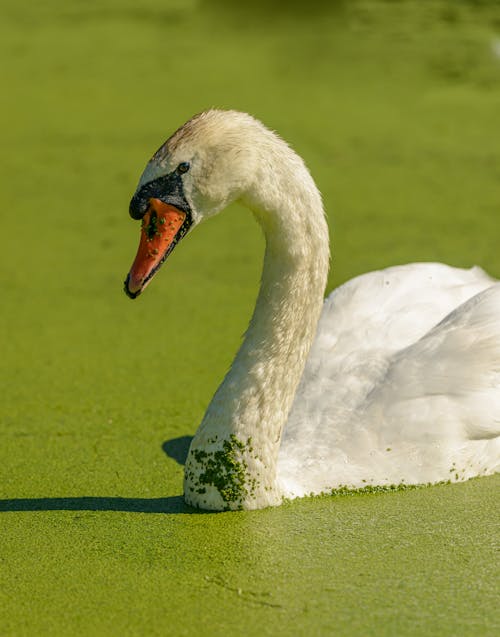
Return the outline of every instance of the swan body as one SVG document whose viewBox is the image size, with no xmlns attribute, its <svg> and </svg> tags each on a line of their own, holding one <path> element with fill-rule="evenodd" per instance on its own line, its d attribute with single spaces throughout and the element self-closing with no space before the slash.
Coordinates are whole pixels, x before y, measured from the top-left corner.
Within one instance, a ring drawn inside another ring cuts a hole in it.
<svg viewBox="0 0 500 637">
<path fill-rule="evenodd" d="M 230 369 L 213 398 L 193 441 L 186 461 L 184 490 L 187 503 L 210 510 L 260 508 L 281 503 L 283 499 L 328 492 L 340 487 L 354 489 L 370 486 L 421 484 L 460 480 L 497 471 L 500 465 L 500 285 L 477 267 L 467 270 L 429 263 L 393 267 L 354 278 L 323 300 L 329 264 L 328 231 L 319 192 L 302 160 L 274 133 L 246 113 L 211 110 L 194 117 L 169 138 L 148 163 L 131 204 L 131 216 L 144 219 L 141 246 L 125 285 L 127 294 L 134 298 L 142 291 L 176 243 L 189 229 L 238 199 L 252 210 L 267 237 L 261 288 L 245 339 Z M 172 228 L 171 234 L 160 235 L 158 222 Z"/>
<path fill-rule="evenodd" d="M 500 418 L 500 332 L 496 317 L 500 316 L 500 287 L 479 268 L 465 270 L 429 263 L 394 267 L 357 277 L 337 289 L 326 299 L 316 334 L 285 430 L 278 461 L 278 474 L 283 491 L 289 497 L 328 491 L 332 484 L 353 489 L 376 485 L 416 484 L 463 480 L 489 472 L 497 465 L 500 454 L 500 441 L 497 437 Z M 314 436 L 315 430 L 324 432 L 319 439 Z"/>
</svg>

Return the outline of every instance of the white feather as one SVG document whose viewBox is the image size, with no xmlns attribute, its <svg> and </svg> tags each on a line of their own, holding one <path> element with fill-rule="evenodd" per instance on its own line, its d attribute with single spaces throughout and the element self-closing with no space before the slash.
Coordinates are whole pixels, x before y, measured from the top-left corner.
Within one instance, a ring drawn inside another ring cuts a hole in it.
<svg viewBox="0 0 500 637">
<path fill-rule="evenodd" d="M 352 280 L 331 294 L 325 303 L 318 329 L 288 421 L 279 455 L 278 471 L 283 491 L 288 497 L 321 492 L 343 485 L 354 488 L 370 485 L 414 484 L 463 479 L 498 470 L 500 453 L 500 398 L 500 287 L 479 268 L 464 270 L 437 264 L 410 264 L 367 274 Z"/>
</svg>

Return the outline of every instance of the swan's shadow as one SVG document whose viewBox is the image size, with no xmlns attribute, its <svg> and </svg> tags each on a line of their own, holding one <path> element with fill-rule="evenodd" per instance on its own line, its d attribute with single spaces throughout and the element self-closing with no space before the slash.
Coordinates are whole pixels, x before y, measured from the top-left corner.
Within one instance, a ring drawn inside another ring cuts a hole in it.
<svg viewBox="0 0 500 637">
<path fill-rule="evenodd" d="M 168 514 L 189 513 L 198 513 L 198 511 L 186 505 L 182 496 L 173 496 L 162 498 L 133 498 L 111 497 L 99 497 L 86 496 L 82 497 L 27 498 L 4 499 L 0 501 L 0 512 L 31 511 L 110 511 L 144 513 L 164 513 Z"/>
<path fill-rule="evenodd" d="M 84 497 L 24 498 L 0 499 L 0 512 L 33 511 L 110 511 L 139 513 L 194 514 L 202 512 L 187 505 L 182 496 L 172 496 L 161 498 L 136 498 L 82 496 Z M 162 446 L 163 451 L 171 458 L 180 464 L 184 464 L 192 437 L 187 435 L 178 438 L 167 440 Z"/>
<path fill-rule="evenodd" d="M 162 448 L 166 455 L 175 460 L 178 464 L 183 465 L 185 464 L 190 445 L 193 438 L 192 436 L 183 436 L 168 440 L 163 443 Z"/>
</svg>

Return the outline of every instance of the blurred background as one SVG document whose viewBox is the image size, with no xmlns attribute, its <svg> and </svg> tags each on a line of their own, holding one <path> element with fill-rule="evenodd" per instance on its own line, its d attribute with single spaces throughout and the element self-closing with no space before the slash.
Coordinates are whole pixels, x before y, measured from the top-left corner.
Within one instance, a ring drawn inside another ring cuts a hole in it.
<svg viewBox="0 0 500 637">
<path fill-rule="evenodd" d="M 168 623 L 164 608 L 184 618 L 192 590 L 200 592 L 208 615 L 220 607 L 221 623 L 227 620 L 231 592 L 261 580 L 291 609 L 311 609 L 316 622 L 328 616 L 334 603 L 348 635 L 353 617 L 373 629 L 369 614 L 358 613 L 362 599 L 382 622 L 408 607 L 415 618 L 432 603 L 457 625 L 450 634 L 464 634 L 464 622 L 474 613 L 476 630 L 488 600 L 482 575 L 461 599 L 454 588 L 469 579 L 453 570 L 461 561 L 447 555 L 446 571 L 425 543 L 414 554 L 423 574 L 418 589 L 412 589 L 417 569 L 405 562 L 413 537 L 399 542 L 370 531 L 378 505 L 367 499 L 367 522 L 347 523 L 345 552 L 337 560 L 330 539 L 341 521 L 330 513 L 343 510 L 346 521 L 366 500 L 347 506 L 325 499 L 248 517 L 200 516 L 148 516 L 126 513 L 160 505 L 153 499 L 182 494 L 182 466 L 162 451 L 170 440 L 192 435 L 240 342 L 257 294 L 264 245 L 262 235 L 249 212 L 237 204 L 183 240 L 145 294 L 132 303 L 121 289 L 139 243 L 139 224 L 128 217 L 128 203 L 147 160 L 169 135 L 193 114 L 210 107 L 246 110 L 277 131 L 303 156 L 322 192 L 332 234 L 333 258 L 328 290 L 361 272 L 412 261 L 441 261 L 467 268 L 476 263 L 500 278 L 500 2 L 491 0 L 332 0 L 328 1 L 134 0 L 0 0 L 0 191 L 1 195 L 0 308 L 0 500 L 41 498 L 41 515 L 2 514 L 0 605 L 8 609 L 6 634 L 67 634 L 98 621 L 107 621 L 105 634 L 142 634 L 145 618 Z M 138 497 L 114 517 L 98 501 L 76 500 L 77 511 L 48 511 L 63 505 L 47 498 Z M 391 528 L 411 529 L 416 520 L 395 515 L 392 501 L 384 501 Z M 234 559 L 237 584 L 224 587 L 214 565 L 230 565 Z M 338 563 L 344 564 L 345 587 L 326 588 Z M 260 519 L 266 519 L 261 539 L 244 552 L 240 535 L 258 538 Z M 378 572 L 386 564 L 388 582 L 403 581 L 409 587 L 381 587 Z M 262 569 L 258 558 L 271 552 L 277 572 Z M 462 550 L 479 550 L 482 541 L 470 542 L 467 522 Z M 355 543 L 363 528 L 374 554 Z M 282 541 L 285 519 L 294 550 Z M 455 530 L 445 520 L 433 537 Z M 403 547 L 391 563 L 386 557 L 395 545 Z M 421 634 L 443 634 L 439 622 Z M 475 486 L 460 485 L 453 493 L 466 495 Z M 254 520 L 252 533 L 236 526 Z M 267 624 L 265 603 L 259 635 Z M 307 513 L 297 522 L 298 506 Z"/>
</svg>

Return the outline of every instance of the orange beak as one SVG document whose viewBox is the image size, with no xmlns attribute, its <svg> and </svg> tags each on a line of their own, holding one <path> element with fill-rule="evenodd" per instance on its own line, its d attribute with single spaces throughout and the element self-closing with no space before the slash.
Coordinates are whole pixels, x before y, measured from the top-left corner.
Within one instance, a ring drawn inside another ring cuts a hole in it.
<svg viewBox="0 0 500 637">
<path fill-rule="evenodd" d="M 135 298 L 143 291 L 177 243 L 181 229 L 186 218 L 186 214 L 177 208 L 156 198 L 150 198 L 149 207 L 142 220 L 140 243 L 135 259 L 125 282 L 125 292 L 131 298 Z"/>
</svg>

